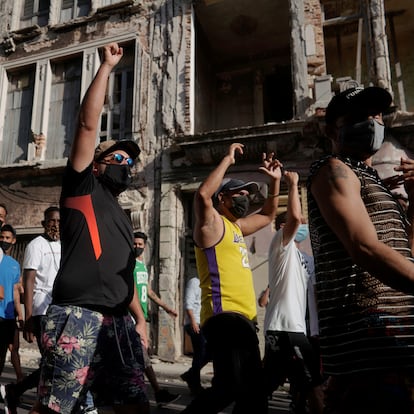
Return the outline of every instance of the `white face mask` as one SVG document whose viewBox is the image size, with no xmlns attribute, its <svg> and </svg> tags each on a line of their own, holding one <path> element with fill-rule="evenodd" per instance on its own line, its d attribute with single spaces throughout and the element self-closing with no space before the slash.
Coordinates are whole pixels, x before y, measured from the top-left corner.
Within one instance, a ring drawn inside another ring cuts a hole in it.
<svg viewBox="0 0 414 414">
<path fill-rule="evenodd" d="M 351 148 L 353 152 L 361 155 L 362 156 L 370 156 L 376 153 L 380 148 L 384 140 L 385 134 L 385 127 L 376 120 L 374 119 L 368 120 L 351 125 L 347 125 L 340 128 L 340 142 L 343 147 Z"/>
</svg>

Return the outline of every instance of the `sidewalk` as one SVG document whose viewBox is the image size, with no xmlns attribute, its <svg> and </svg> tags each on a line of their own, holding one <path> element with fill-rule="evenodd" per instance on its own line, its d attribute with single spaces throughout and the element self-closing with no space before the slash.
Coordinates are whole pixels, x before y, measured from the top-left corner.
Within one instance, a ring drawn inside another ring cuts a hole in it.
<svg viewBox="0 0 414 414">
<path fill-rule="evenodd" d="M 178 360 L 172 363 L 168 362 L 164 362 L 153 356 L 151 359 L 153 367 L 158 379 L 167 382 L 177 382 L 184 383 L 179 376 L 190 368 L 192 360 L 191 357 L 181 356 Z M 213 368 L 212 363 L 208 363 L 201 371 L 201 381 L 203 386 L 207 386 L 211 384 L 211 380 L 213 376 Z"/>
<path fill-rule="evenodd" d="M 153 391 L 149 387 L 149 395 L 151 403 L 151 412 L 160 414 L 175 413 L 179 412 L 185 408 L 193 398 L 186 384 L 181 380 L 180 375 L 190 368 L 192 359 L 186 356 L 182 356 L 174 363 L 162 361 L 156 357 L 151 358 L 154 370 L 156 374 L 160 386 L 165 389 L 173 393 L 181 394 L 181 398 L 177 403 L 171 404 L 167 407 L 158 408 L 154 399 Z M 22 341 L 20 351 L 21 364 L 25 375 L 38 367 L 40 355 L 35 344 L 30 344 Z M 287 384 L 274 392 L 271 400 L 269 400 L 269 414 L 283 414 L 289 411 L 290 401 Z M 25 396 L 17 414 L 28 414 L 35 400 L 35 390 L 30 390 Z M 201 379 L 203 387 L 208 387 L 211 383 L 213 372 L 213 368 L 211 362 L 203 368 L 201 375 Z M 3 372 L 1 383 L 7 383 L 16 381 L 14 371 L 11 365 L 8 352 L 8 357 L 6 363 L 7 367 Z M 223 414 L 231 412 L 233 406 L 231 405 L 221 413 Z M 2 413 L 1 404 L 0 405 L 0 414 Z"/>
</svg>

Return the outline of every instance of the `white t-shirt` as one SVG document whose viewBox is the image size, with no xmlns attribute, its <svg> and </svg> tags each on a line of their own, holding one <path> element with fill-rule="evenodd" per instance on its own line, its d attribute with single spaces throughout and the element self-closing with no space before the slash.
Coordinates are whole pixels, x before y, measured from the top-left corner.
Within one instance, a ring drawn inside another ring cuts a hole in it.
<svg viewBox="0 0 414 414">
<path fill-rule="evenodd" d="M 49 241 L 42 236 L 38 236 L 29 243 L 26 248 L 23 264 L 23 269 L 32 270 L 36 270 L 36 276 L 35 280 L 34 291 L 32 315 L 44 315 L 52 299 L 52 289 L 55 278 L 60 265 L 61 255 L 61 245 L 60 241 Z"/>
<path fill-rule="evenodd" d="M 306 334 L 306 320 L 307 288 L 309 275 L 306 269 L 305 261 L 302 255 L 296 246 L 293 238 L 284 248 L 283 245 L 283 229 L 280 229 L 275 235 L 270 245 L 269 252 L 269 281 L 270 295 L 268 304 L 266 310 L 264 324 L 264 330 L 278 331 L 299 332 Z"/>
</svg>

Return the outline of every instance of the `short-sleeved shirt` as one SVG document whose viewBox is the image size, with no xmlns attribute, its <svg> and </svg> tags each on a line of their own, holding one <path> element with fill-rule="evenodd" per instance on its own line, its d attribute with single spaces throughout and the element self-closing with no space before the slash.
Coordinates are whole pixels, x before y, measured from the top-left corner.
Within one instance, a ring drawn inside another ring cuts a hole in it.
<svg viewBox="0 0 414 414">
<path fill-rule="evenodd" d="M 306 334 L 306 317 L 307 289 L 308 281 L 310 276 L 307 270 L 303 256 L 296 246 L 293 237 L 287 245 L 283 246 L 283 229 L 280 229 L 274 236 L 269 248 L 269 283 L 270 293 L 269 302 L 266 308 L 264 324 L 264 330 L 296 332 Z"/>
<path fill-rule="evenodd" d="M 238 312 L 250 320 L 256 320 L 257 315 L 256 300 L 251 269 L 249 264 L 247 247 L 241 229 L 222 215 L 224 226 L 224 233 L 222 238 L 216 245 L 209 248 L 195 248 L 197 267 L 202 292 L 201 325 L 210 317 L 225 312 Z"/>
<path fill-rule="evenodd" d="M 118 203 L 117 199 L 101 181 L 92 174 L 92 164 L 82 172 L 76 172 L 71 166 L 69 161 L 64 173 L 62 187 L 60 221 L 62 252 L 61 266 L 55 280 L 53 292 L 53 303 L 59 305 L 72 305 L 79 306 L 109 314 L 124 314 L 133 297 L 134 289 L 133 271 L 135 264 L 132 227 L 129 219 Z"/>
<path fill-rule="evenodd" d="M 0 317 L 6 319 L 15 319 L 14 292 L 14 285 L 18 283 L 20 279 L 20 265 L 16 260 L 9 256 L 4 255 L 0 263 L 0 285 L 2 285 L 4 289 L 4 299 L 0 301 Z"/>
<path fill-rule="evenodd" d="M 48 240 L 45 235 L 41 235 L 32 240 L 26 247 L 23 265 L 23 269 L 30 270 L 35 270 L 36 274 L 33 292 L 33 303 L 32 316 L 44 315 L 52 299 L 52 290 L 54 281 L 60 265 L 61 253 L 61 245 L 59 240 L 57 241 Z"/>
<path fill-rule="evenodd" d="M 138 297 L 142 308 L 145 319 L 147 319 L 148 315 L 148 286 L 149 278 L 147 269 L 145 263 L 139 260 L 136 260 L 135 266 L 133 274 L 134 274 L 134 280 L 136 285 Z"/>
</svg>

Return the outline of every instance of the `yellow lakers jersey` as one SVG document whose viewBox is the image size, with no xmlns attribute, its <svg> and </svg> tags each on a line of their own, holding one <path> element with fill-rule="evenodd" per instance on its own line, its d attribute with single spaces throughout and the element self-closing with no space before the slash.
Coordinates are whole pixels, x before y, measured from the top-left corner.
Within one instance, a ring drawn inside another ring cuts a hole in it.
<svg viewBox="0 0 414 414">
<path fill-rule="evenodd" d="M 203 249 L 195 247 L 197 267 L 202 292 L 201 323 L 205 322 L 211 316 L 222 312 L 231 311 L 240 313 L 251 320 L 255 319 L 257 314 L 256 305 L 256 300 L 251 270 L 249 265 L 247 248 L 241 231 L 238 226 L 222 216 L 224 224 L 224 233 L 222 238 L 215 246 Z"/>
</svg>

